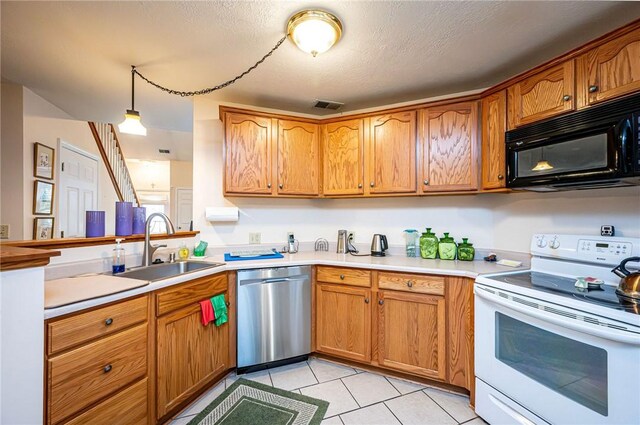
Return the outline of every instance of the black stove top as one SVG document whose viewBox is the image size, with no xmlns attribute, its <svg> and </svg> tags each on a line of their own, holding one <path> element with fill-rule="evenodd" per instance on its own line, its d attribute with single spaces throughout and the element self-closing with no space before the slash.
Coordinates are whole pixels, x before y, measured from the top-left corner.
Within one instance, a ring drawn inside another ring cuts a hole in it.
<svg viewBox="0 0 640 425">
<path fill-rule="evenodd" d="M 628 312 L 635 314 L 640 314 L 640 306 L 621 301 L 615 291 L 615 287 L 604 285 L 600 286 L 600 289 L 584 289 L 575 287 L 575 279 L 533 271 L 504 275 L 492 276 L 491 279 L 502 282 L 515 285 L 522 287 L 571 298 L 605 307 Z"/>
</svg>

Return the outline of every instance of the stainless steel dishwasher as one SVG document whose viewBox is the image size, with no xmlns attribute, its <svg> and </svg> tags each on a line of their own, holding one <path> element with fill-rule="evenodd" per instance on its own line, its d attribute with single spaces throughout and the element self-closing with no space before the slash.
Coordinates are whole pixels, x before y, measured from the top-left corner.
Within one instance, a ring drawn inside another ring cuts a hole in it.
<svg viewBox="0 0 640 425">
<path fill-rule="evenodd" d="M 275 363 L 279 365 L 305 357 L 311 352 L 311 268 L 307 266 L 246 270 L 240 270 L 237 275 L 237 367 L 239 373 L 262 367 L 267 367 Z"/>
</svg>

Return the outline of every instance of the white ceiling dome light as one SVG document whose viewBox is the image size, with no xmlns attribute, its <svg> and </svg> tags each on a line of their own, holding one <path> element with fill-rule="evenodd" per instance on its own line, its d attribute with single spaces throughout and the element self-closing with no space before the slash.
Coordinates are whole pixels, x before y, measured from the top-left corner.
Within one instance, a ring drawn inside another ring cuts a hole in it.
<svg viewBox="0 0 640 425">
<path fill-rule="evenodd" d="M 294 44 L 303 51 L 309 53 L 314 57 L 330 49 L 334 44 L 338 42 L 342 34 L 342 23 L 335 15 L 321 10 L 304 10 L 295 14 L 289 19 L 287 27 L 287 34 Z"/>
</svg>

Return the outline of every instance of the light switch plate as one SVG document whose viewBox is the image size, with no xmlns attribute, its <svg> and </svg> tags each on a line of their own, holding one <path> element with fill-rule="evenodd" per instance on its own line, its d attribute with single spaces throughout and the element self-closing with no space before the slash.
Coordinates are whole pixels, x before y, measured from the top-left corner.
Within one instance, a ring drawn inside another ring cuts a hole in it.
<svg viewBox="0 0 640 425">
<path fill-rule="evenodd" d="M 249 235 L 249 244 L 260 244 L 261 242 L 261 233 L 259 232 L 250 232 Z"/>
<path fill-rule="evenodd" d="M 9 237 L 9 225 L 7 224 L 0 224 L 0 239 L 8 239 Z"/>
</svg>

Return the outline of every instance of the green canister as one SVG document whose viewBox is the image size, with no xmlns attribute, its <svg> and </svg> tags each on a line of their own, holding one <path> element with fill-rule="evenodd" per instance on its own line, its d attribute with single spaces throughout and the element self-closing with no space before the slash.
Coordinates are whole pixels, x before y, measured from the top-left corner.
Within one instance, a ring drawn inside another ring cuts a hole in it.
<svg viewBox="0 0 640 425">
<path fill-rule="evenodd" d="M 463 242 L 458 245 L 458 250 L 457 252 L 458 256 L 458 260 L 463 261 L 473 261 L 475 254 L 475 249 L 471 243 L 468 243 L 468 238 L 462 238 Z"/>
<path fill-rule="evenodd" d="M 453 238 L 448 235 L 450 234 L 445 232 L 444 237 L 440 239 L 438 246 L 439 255 L 441 259 L 446 260 L 455 260 L 456 254 L 457 246 Z"/>
<path fill-rule="evenodd" d="M 437 258 L 439 241 L 435 233 L 431 233 L 431 228 L 426 228 L 426 232 L 423 232 L 421 236 L 419 241 L 420 247 L 420 254 L 422 258 L 427 259 L 433 259 Z"/>
</svg>

